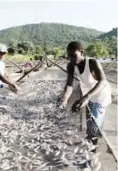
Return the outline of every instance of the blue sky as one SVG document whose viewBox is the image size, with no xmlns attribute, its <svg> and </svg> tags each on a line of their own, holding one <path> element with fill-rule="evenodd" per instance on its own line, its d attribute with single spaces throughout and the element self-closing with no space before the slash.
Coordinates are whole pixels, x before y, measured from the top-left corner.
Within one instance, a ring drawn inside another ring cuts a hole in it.
<svg viewBox="0 0 118 171">
<path fill-rule="evenodd" d="M 3 0 L 5 1 L 0 1 L 0 19 L 1 17 L 0 26 L 0 30 L 3 29 L 10 27 L 15 26 L 34 23 L 47 22 L 65 23 L 66 24 L 78 26 L 82 26 L 99 30 L 107 32 L 113 28 L 118 26 L 118 0 L 91 0 L 65 1 L 56 1 L 58 0 L 52 1 L 27 1 L 29 0 L 23 1 L 17 1 Z"/>
</svg>

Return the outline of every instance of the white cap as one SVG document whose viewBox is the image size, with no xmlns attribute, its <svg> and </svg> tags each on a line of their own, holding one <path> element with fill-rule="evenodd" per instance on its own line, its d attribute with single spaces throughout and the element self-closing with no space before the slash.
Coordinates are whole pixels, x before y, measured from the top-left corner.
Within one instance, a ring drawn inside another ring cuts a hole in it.
<svg viewBox="0 0 118 171">
<path fill-rule="evenodd" d="M 0 44 L 0 52 L 7 53 L 7 48 L 4 44 Z"/>
</svg>

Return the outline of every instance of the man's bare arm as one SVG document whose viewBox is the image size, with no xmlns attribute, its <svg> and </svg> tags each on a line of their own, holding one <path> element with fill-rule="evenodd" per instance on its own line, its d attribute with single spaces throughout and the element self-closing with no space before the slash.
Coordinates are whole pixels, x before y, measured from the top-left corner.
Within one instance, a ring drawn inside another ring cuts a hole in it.
<svg viewBox="0 0 118 171">
<path fill-rule="evenodd" d="M 74 66 L 70 63 L 68 63 L 67 68 L 67 75 L 68 73 L 66 85 L 64 89 L 63 100 L 64 101 L 66 101 L 67 102 L 71 95 L 73 90 L 73 86 L 74 74 Z"/>
<path fill-rule="evenodd" d="M 4 73 L 4 77 L 8 79 L 9 79 L 8 74 L 6 69 L 5 67 Z"/>
<path fill-rule="evenodd" d="M 13 86 L 14 84 L 9 81 L 5 76 L 0 75 L 0 80 L 6 84 Z"/>
<path fill-rule="evenodd" d="M 100 65 L 98 61 L 94 60 L 93 59 L 92 64 L 94 72 L 94 75 L 96 79 L 98 82 L 87 94 L 90 98 L 91 97 L 95 95 L 103 89 L 106 83 L 106 77 L 103 70 L 101 65 Z"/>
</svg>

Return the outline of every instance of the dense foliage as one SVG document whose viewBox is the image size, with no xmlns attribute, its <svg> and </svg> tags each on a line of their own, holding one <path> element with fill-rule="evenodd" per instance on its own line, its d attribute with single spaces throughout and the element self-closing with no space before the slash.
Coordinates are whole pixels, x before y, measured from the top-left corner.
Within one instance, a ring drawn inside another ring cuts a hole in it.
<svg viewBox="0 0 118 171">
<path fill-rule="evenodd" d="M 93 57 L 113 56 L 117 57 L 117 29 L 113 29 L 113 30 L 107 33 L 102 34 L 104 33 L 91 29 L 87 29 L 87 28 L 71 26 L 62 24 L 46 23 L 43 23 L 39 24 L 34 24 L 16 27 L 14 28 L 7 29 L 0 31 L 0 42 L 3 43 L 7 44 L 9 47 L 8 52 L 9 50 L 9 54 L 13 55 L 16 53 L 22 54 L 24 55 L 28 54 L 33 55 L 39 55 L 44 56 L 45 54 L 50 55 L 54 55 L 55 58 L 65 53 L 65 50 L 68 43 L 73 40 L 78 40 L 82 42 L 85 46 L 85 49 L 86 55 Z"/>
<path fill-rule="evenodd" d="M 96 43 L 92 43 L 88 45 L 86 49 L 86 53 L 88 56 L 95 57 L 99 57 L 108 56 L 109 52 L 108 51 L 105 47 L 103 43 L 99 42 L 101 43 L 98 42 Z"/>
<path fill-rule="evenodd" d="M 92 29 L 87 29 L 89 28 L 71 26 L 62 24 L 46 23 L 42 23 L 40 24 L 33 24 L 16 27 L 7 29 L 0 31 L 0 41 L 7 44 L 11 43 L 17 40 L 18 41 L 26 41 L 31 42 L 36 45 L 40 45 L 43 46 L 44 44 L 45 43 L 51 46 L 61 46 L 73 40 L 80 40 L 84 42 L 88 42 L 89 41 L 93 38 L 103 33 Z"/>
<path fill-rule="evenodd" d="M 92 42 L 87 45 L 86 49 L 86 53 L 88 56 L 105 57 L 109 56 L 112 57 L 117 57 L 117 38 L 114 36 L 113 36 L 109 38 L 107 37 L 106 37 L 103 39 L 96 39 L 92 41 Z"/>
<path fill-rule="evenodd" d="M 114 36 L 115 37 L 117 37 L 117 30 L 118 28 L 113 28 L 112 30 L 106 33 L 101 34 L 99 37 L 101 39 L 103 39 L 107 37 L 108 38 L 110 38 Z"/>
</svg>

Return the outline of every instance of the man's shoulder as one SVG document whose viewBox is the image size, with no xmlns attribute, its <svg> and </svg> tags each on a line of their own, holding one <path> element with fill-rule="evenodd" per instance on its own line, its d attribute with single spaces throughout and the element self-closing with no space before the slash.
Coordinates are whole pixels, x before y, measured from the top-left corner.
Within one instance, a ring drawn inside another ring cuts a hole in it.
<svg viewBox="0 0 118 171">
<path fill-rule="evenodd" d="M 89 62 L 93 63 L 97 61 L 97 59 L 93 58 L 89 58 Z"/>
<path fill-rule="evenodd" d="M 92 70 L 96 70 L 96 68 L 102 69 L 102 66 L 99 60 L 97 59 L 92 58 L 94 59 L 89 59 L 89 68 Z"/>
<path fill-rule="evenodd" d="M 93 67 L 99 62 L 98 59 L 93 58 L 89 58 L 89 64 L 90 68 L 92 65 Z"/>
</svg>

